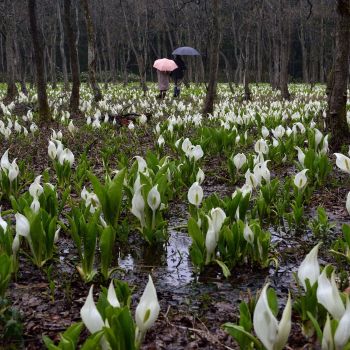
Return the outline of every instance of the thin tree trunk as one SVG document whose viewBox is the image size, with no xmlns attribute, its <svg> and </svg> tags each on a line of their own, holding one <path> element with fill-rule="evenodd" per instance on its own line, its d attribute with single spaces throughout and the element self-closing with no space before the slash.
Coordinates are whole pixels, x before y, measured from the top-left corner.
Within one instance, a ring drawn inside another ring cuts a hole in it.
<svg viewBox="0 0 350 350">
<path fill-rule="evenodd" d="M 124 6 L 121 4 L 122 8 L 125 22 L 125 26 L 129 41 L 129 44 L 135 56 L 137 63 L 139 72 L 140 82 L 141 87 L 145 95 L 148 90 L 146 82 L 146 58 L 144 56 L 146 49 L 144 46 L 146 46 L 146 38 L 142 38 L 141 31 L 142 33 L 139 15 L 137 18 L 137 30 L 138 36 L 137 45 L 136 47 L 130 31 L 130 25 L 128 22 Z M 147 30 L 147 27 L 142 30 Z"/>
<path fill-rule="evenodd" d="M 250 34 L 250 29 L 248 29 L 245 42 L 245 48 L 244 67 L 244 76 L 243 80 L 244 86 L 244 100 L 248 102 L 251 98 L 251 92 L 249 87 L 250 79 L 250 66 L 249 68 L 250 60 L 250 42 L 249 38 Z"/>
<path fill-rule="evenodd" d="M 257 82 L 262 82 L 263 61 L 262 52 L 262 40 L 263 42 L 262 33 L 262 24 L 263 20 L 262 13 L 262 7 L 259 11 L 260 19 L 258 22 L 257 35 Z"/>
<path fill-rule="evenodd" d="M 44 51 L 42 45 L 42 40 L 40 37 L 37 24 L 36 9 L 36 0 L 28 0 L 28 9 L 30 24 L 30 29 L 34 51 L 34 55 L 36 67 L 36 79 L 37 89 L 39 108 L 39 115 L 42 123 L 49 120 L 50 116 L 50 111 L 48 103 L 46 88 L 45 74 L 44 67 Z"/>
<path fill-rule="evenodd" d="M 79 72 L 78 67 L 78 52 L 77 52 L 75 32 L 73 29 L 71 19 L 71 0 L 64 0 L 64 15 L 66 34 L 68 41 L 70 60 L 71 71 L 72 77 L 72 88 L 70 100 L 70 112 L 75 114 L 79 113 L 80 84 Z"/>
<path fill-rule="evenodd" d="M 337 0 L 337 7 L 338 17 L 336 27 L 336 43 L 335 60 L 333 69 L 328 86 L 329 88 L 327 119 L 327 125 L 331 133 L 330 148 L 331 146 L 332 151 L 339 151 L 342 146 L 349 143 L 350 135 L 346 115 L 347 91 L 347 86 L 349 71 L 350 36 L 350 0 Z"/>
<path fill-rule="evenodd" d="M 281 41 L 280 39 L 281 46 L 280 72 L 279 86 L 281 91 L 282 98 L 289 100 L 290 98 L 290 94 L 288 88 L 288 69 L 290 50 L 290 24 L 287 19 L 281 22 Z M 285 9 L 281 9 L 282 14 L 286 15 Z M 286 16 L 281 16 L 281 18 L 286 18 Z"/>
<path fill-rule="evenodd" d="M 64 30 L 62 18 L 61 14 L 61 10 L 60 1 L 58 1 L 57 4 L 57 8 L 58 20 L 60 35 L 60 40 L 59 44 L 61 59 L 62 65 L 62 69 L 64 85 L 64 90 L 68 92 L 69 86 L 67 67 L 66 57 L 64 45 Z"/>
<path fill-rule="evenodd" d="M 14 6 L 13 2 L 7 1 L 6 4 L 8 12 L 5 20 L 6 38 L 6 59 L 7 77 L 6 81 L 7 85 L 7 93 L 5 99 L 8 103 L 14 100 L 18 93 L 16 85 L 16 63 L 15 40 L 16 28 L 15 21 Z"/>
<path fill-rule="evenodd" d="M 78 5 L 76 2 L 75 11 L 75 18 L 74 16 L 75 22 L 75 34 L 76 32 L 75 39 L 75 45 L 78 51 L 79 44 L 80 34 L 79 17 L 79 14 Z M 78 58 L 77 65 L 77 71 L 80 78 L 80 63 Z"/>
<path fill-rule="evenodd" d="M 280 65 L 280 49 L 279 30 L 279 22 L 277 14 L 275 16 L 275 21 L 273 33 L 273 78 L 272 85 L 273 89 L 277 89 L 279 86 Z"/>
<path fill-rule="evenodd" d="M 15 47 L 16 57 L 18 57 L 18 72 L 19 80 L 21 88 L 21 92 L 27 96 L 28 94 L 25 81 L 26 81 L 26 58 L 24 49 L 21 53 L 20 41 L 18 39 L 15 43 Z"/>
<path fill-rule="evenodd" d="M 221 4 L 221 0 L 213 0 L 212 4 L 212 29 L 210 41 L 210 47 L 209 70 L 209 81 L 208 88 L 204 105 L 203 110 L 203 115 L 212 114 L 214 109 L 214 102 L 216 98 L 217 92 L 217 82 L 219 59 L 219 53 L 221 37 L 221 32 L 220 34 L 221 26 L 221 20 L 220 16 Z"/>
<path fill-rule="evenodd" d="M 80 0 L 84 11 L 86 27 L 87 31 L 88 43 L 88 69 L 89 79 L 90 85 L 93 91 L 94 96 L 94 100 L 97 102 L 103 99 L 103 96 L 96 79 L 96 40 L 94 26 L 91 16 L 89 5 L 89 0 Z"/>
<path fill-rule="evenodd" d="M 221 51 L 220 50 L 220 54 L 223 59 L 224 59 L 225 65 L 225 73 L 230 90 L 233 95 L 235 93 L 234 88 L 232 82 L 232 69 L 231 69 L 229 61 L 226 55 Z"/>
<path fill-rule="evenodd" d="M 322 16 L 320 24 L 320 38 L 319 57 L 319 63 L 320 61 L 319 70 L 319 79 L 321 83 L 324 83 L 324 69 L 325 71 L 324 64 L 324 39 L 325 41 L 324 34 L 324 19 Z"/>
<path fill-rule="evenodd" d="M 300 6 L 299 11 L 300 19 L 300 23 L 299 38 L 301 47 L 302 57 L 302 70 L 303 82 L 305 83 L 309 83 L 308 65 L 307 62 L 308 61 L 306 45 L 305 40 L 305 33 L 303 17 L 303 13 L 302 6 L 303 0 L 300 0 Z"/>
</svg>

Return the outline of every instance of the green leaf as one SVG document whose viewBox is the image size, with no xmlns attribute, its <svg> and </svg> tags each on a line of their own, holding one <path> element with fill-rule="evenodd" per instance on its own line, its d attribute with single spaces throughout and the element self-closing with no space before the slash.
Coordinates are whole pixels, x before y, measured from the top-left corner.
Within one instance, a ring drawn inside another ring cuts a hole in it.
<svg viewBox="0 0 350 350">
<path fill-rule="evenodd" d="M 234 339 L 237 339 L 237 335 L 238 337 L 240 334 L 245 336 L 246 337 L 252 342 L 254 343 L 256 349 L 258 350 L 262 350 L 264 348 L 263 347 L 259 340 L 250 333 L 245 330 L 244 329 L 243 327 L 230 323 L 225 323 L 223 326 L 224 330 L 228 332 Z"/>
<path fill-rule="evenodd" d="M 273 288 L 268 288 L 267 293 L 267 297 L 269 306 L 271 310 L 275 317 L 277 316 L 278 312 L 278 302 L 276 292 Z"/>
<path fill-rule="evenodd" d="M 108 270 L 111 264 L 112 260 L 112 256 L 116 234 L 114 229 L 110 226 L 107 226 L 102 232 L 100 240 L 101 260 L 101 270 L 102 274 L 105 279 L 108 279 L 109 275 L 109 274 Z"/>
<path fill-rule="evenodd" d="M 93 186 L 94 192 L 97 196 L 100 202 L 102 209 L 103 212 L 107 220 L 108 212 L 106 215 L 107 206 L 108 208 L 107 201 L 107 194 L 104 186 L 101 184 L 96 176 L 90 173 L 89 174 L 89 178 Z"/>
<path fill-rule="evenodd" d="M 100 342 L 103 336 L 104 332 L 102 331 L 100 331 L 89 336 L 89 338 L 85 341 L 80 350 L 100 350 L 101 348 Z"/>
<path fill-rule="evenodd" d="M 323 334 L 319 324 L 318 323 L 318 322 L 312 314 L 308 311 L 307 310 L 307 314 L 313 325 L 317 334 L 319 341 L 322 341 Z"/>
<path fill-rule="evenodd" d="M 71 325 L 63 334 L 62 337 L 63 338 L 67 339 L 72 342 L 72 345 L 74 346 L 74 350 L 76 348 L 79 338 L 81 332 L 84 326 L 85 325 L 81 322 Z"/>
<path fill-rule="evenodd" d="M 120 214 L 122 200 L 122 196 L 123 184 L 126 172 L 126 169 L 123 169 L 115 176 L 112 182 L 111 182 L 107 191 L 107 203 L 109 215 L 109 218 L 105 218 L 108 219 L 110 224 L 114 226 L 116 224 Z"/>
<path fill-rule="evenodd" d="M 350 249 L 350 225 L 346 224 L 345 223 L 342 227 L 343 234 L 346 242 Z"/>
<path fill-rule="evenodd" d="M 220 266 L 225 277 L 227 278 L 231 275 L 230 271 L 225 263 L 219 260 L 215 260 L 216 263 Z"/>
<path fill-rule="evenodd" d="M 198 246 L 201 250 L 203 249 L 204 251 L 205 247 L 205 239 L 195 219 L 191 217 L 188 222 L 188 230 L 189 234 L 192 239 Z"/>
</svg>

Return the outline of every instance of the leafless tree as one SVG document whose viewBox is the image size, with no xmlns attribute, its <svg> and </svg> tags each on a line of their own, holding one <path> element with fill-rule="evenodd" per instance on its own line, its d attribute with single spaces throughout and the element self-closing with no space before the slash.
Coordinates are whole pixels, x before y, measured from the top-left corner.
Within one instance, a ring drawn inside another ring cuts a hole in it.
<svg viewBox="0 0 350 350">
<path fill-rule="evenodd" d="M 96 60 L 97 56 L 96 51 L 96 40 L 94 26 L 92 18 L 89 4 L 89 0 L 82 0 L 80 1 L 84 11 L 86 27 L 88 40 L 88 67 L 89 79 L 90 85 L 93 91 L 94 96 L 94 100 L 97 102 L 103 99 L 101 91 L 96 80 Z"/>
<path fill-rule="evenodd" d="M 334 151 L 338 151 L 343 144 L 348 144 L 350 139 L 349 127 L 348 127 L 346 115 L 347 91 L 347 86 L 349 74 L 350 35 L 350 0 L 337 0 L 337 8 L 338 16 L 336 28 L 336 36 L 335 59 L 332 74 L 331 72 L 328 88 L 329 95 L 328 98 L 328 104 L 327 121 L 329 129 L 331 132 L 331 139 L 330 146 Z"/>
<path fill-rule="evenodd" d="M 47 121 L 50 117 L 50 111 L 48 103 L 46 88 L 46 84 L 44 66 L 44 52 L 42 44 L 42 38 L 39 31 L 37 23 L 36 6 L 36 0 L 28 0 L 28 10 L 30 25 L 30 29 L 34 51 L 35 62 L 36 66 L 36 81 L 38 97 L 39 109 L 39 114 L 42 122 Z"/>
<path fill-rule="evenodd" d="M 203 110 L 203 114 L 213 113 L 214 107 L 214 101 L 216 97 L 217 93 L 217 81 L 219 61 L 219 57 L 221 37 L 221 28 L 220 24 L 221 18 L 221 0 L 213 0 L 212 5 L 212 21 L 210 41 L 209 62 L 209 81 L 205 100 Z"/>
<path fill-rule="evenodd" d="M 64 0 L 64 17 L 65 21 L 66 35 L 68 39 L 69 49 L 70 64 L 71 68 L 72 80 L 72 88 L 70 100 L 70 109 L 71 113 L 78 113 L 79 111 L 80 86 L 80 82 L 78 66 L 78 56 L 76 44 L 76 35 L 72 25 L 72 20 L 71 9 L 72 7 L 71 0 Z"/>
</svg>

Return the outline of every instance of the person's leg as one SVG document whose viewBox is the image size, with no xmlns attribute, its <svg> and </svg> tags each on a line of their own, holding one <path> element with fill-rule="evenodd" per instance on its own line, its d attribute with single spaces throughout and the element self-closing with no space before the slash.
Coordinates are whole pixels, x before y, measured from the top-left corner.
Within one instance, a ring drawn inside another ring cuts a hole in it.
<svg viewBox="0 0 350 350">
<path fill-rule="evenodd" d="M 175 78 L 174 83 L 175 84 L 174 89 L 174 97 L 177 97 L 178 95 L 178 80 L 179 79 Z"/>
<path fill-rule="evenodd" d="M 179 80 L 177 86 L 177 97 L 181 96 L 180 95 L 181 89 L 180 88 L 181 84 L 181 80 Z"/>
</svg>

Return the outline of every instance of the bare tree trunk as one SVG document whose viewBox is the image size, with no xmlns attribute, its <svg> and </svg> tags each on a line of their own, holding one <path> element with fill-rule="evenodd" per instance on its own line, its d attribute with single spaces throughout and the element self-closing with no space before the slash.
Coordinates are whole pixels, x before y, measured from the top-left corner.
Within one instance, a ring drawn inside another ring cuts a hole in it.
<svg viewBox="0 0 350 350">
<path fill-rule="evenodd" d="M 115 60 L 114 49 L 113 50 L 114 45 L 111 44 L 110 33 L 109 29 L 107 27 L 106 29 L 106 38 L 107 44 L 108 56 L 109 64 L 110 74 L 109 78 L 111 82 L 115 82 L 116 78 Z"/>
<path fill-rule="evenodd" d="M 226 55 L 221 51 L 220 50 L 220 54 L 223 59 L 224 59 L 225 65 L 225 73 L 226 77 L 231 93 L 234 94 L 234 88 L 232 82 L 232 69 L 231 69 L 229 61 Z"/>
<path fill-rule="evenodd" d="M 1 71 L 2 73 L 5 69 L 4 65 L 4 61 L 3 44 L 3 36 L 1 32 L 0 34 L 0 63 Z"/>
<path fill-rule="evenodd" d="M 278 89 L 279 85 L 280 65 L 280 47 L 281 47 L 280 43 L 279 30 L 279 22 L 277 14 L 275 16 L 275 20 L 273 32 L 273 39 L 272 37 L 273 43 L 273 76 L 272 85 L 273 89 Z"/>
<path fill-rule="evenodd" d="M 71 71 L 72 77 L 72 88 L 70 100 L 70 112 L 75 114 L 79 113 L 80 84 L 79 72 L 78 67 L 78 54 L 76 45 L 76 41 L 75 32 L 73 29 L 71 19 L 71 0 L 64 0 L 64 16 L 66 32 L 67 37 L 68 41 L 70 60 Z"/>
<path fill-rule="evenodd" d="M 6 39 L 6 59 L 7 77 L 6 81 L 7 85 L 7 93 L 5 99 L 8 103 L 14 100 L 18 93 L 15 81 L 16 81 L 16 63 L 15 40 L 16 28 L 15 21 L 14 6 L 13 2 L 6 0 L 7 11 L 7 15 L 5 19 Z"/>
<path fill-rule="evenodd" d="M 209 69 L 209 81 L 208 88 L 203 109 L 203 114 L 213 113 L 214 107 L 214 101 L 216 97 L 217 93 L 217 82 L 219 59 L 219 53 L 221 37 L 220 28 L 221 30 L 221 20 L 220 16 L 221 4 L 221 0 L 213 0 L 212 5 L 212 28 L 210 40 L 210 46 Z"/>
<path fill-rule="evenodd" d="M 89 79 L 90 85 L 93 91 L 94 96 L 94 100 L 97 102 L 103 99 L 102 93 L 97 83 L 96 78 L 96 40 L 94 26 L 91 16 L 89 5 L 89 0 L 81 0 L 81 3 L 84 10 L 85 20 L 87 32 L 88 40 L 88 69 Z"/>
<path fill-rule="evenodd" d="M 49 48 L 48 53 L 48 58 L 50 62 L 50 72 L 52 88 L 55 89 L 56 89 L 57 85 L 56 68 L 56 45 L 57 31 L 56 26 L 55 24 L 51 38 L 51 48 Z"/>
<path fill-rule="evenodd" d="M 331 146 L 332 151 L 339 151 L 341 146 L 349 143 L 350 135 L 346 115 L 347 89 L 347 84 L 349 72 L 350 35 L 350 0 L 337 0 L 337 7 L 338 17 L 336 27 L 336 46 L 334 66 L 328 85 L 329 89 L 327 119 L 327 125 L 331 133 L 330 148 Z"/>
<path fill-rule="evenodd" d="M 319 56 L 319 64 L 320 62 L 319 69 L 319 81 L 322 83 L 324 83 L 324 50 L 324 39 L 324 19 L 322 16 L 320 23 L 320 37 Z"/>
<path fill-rule="evenodd" d="M 279 85 L 281 92 L 283 98 L 289 100 L 290 98 L 290 94 L 288 88 L 288 68 L 290 52 L 290 25 L 289 20 L 286 19 L 286 13 L 285 9 L 281 9 L 281 13 L 284 15 L 280 17 L 285 19 L 281 24 L 281 45 L 280 68 L 280 78 Z"/>
<path fill-rule="evenodd" d="M 244 86 L 244 100 L 248 102 L 251 98 L 251 92 L 249 87 L 250 79 L 250 71 L 249 67 L 250 61 L 250 27 L 247 32 L 245 43 L 245 48 L 244 67 L 244 76 L 243 80 Z"/>
<path fill-rule="evenodd" d="M 22 48 L 23 47 L 19 44 L 22 42 L 22 46 L 23 44 L 23 37 L 22 40 L 18 40 L 15 42 L 15 46 L 16 56 L 17 56 L 19 60 L 18 65 L 19 69 L 19 79 L 21 88 L 21 92 L 27 96 L 28 92 L 26 86 L 26 60 L 25 49 L 21 50 Z"/>
<path fill-rule="evenodd" d="M 141 22 L 140 16 L 136 8 L 137 35 L 137 39 L 136 43 L 135 43 L 130 30 L 130 25 L 127 18 L 124 6 L 121 4 L 122 8 L 125 22 L 125 26 L 129 41 L 129 44 L 135 56 L 137 63 L 139 72 L 140 82 L 141 87 L 145 95 L 148 90 L 146 82 L 146 66 L 147 52 L 146 41 L 147 41 L 146 37 L 146 33 L 148 29 L 148 18 L 147 7 L 146 12 L 145 16 L 146 18 L 146 23 L 142 29 L 140 20 Z"/>
<path fill-rule="evenodd" d="M 308 65 L 307 62 L 308 62 L 307 51 L 306 47 L 305 38 L 304 22 L 302 17 L 303 15 L 302 6 L 303 0 L 300 0 L 300 9 L 299 11 L 300 19 L 299 38 L 301 47 L 302 57 L 302 70 L 303 82 L 305 83 L 309 83 Z"/>
<path fill-rule="evenodd" d="M 39 113 L 41 121 L 42 122 L 48 121 L 50 117 L 50 111 L 48 103 L 46 88 L 45 74 L 44 69 L 44 51 L 42 45 L 42 41 L 40 37 L 37 24 L 36 11 L 36 0 L 28 0 L 28 9 L 30 24 L 30 29 L 34 51 L 34 55 L 36 67 L 36 80 L 38 97 L 39 109 Z"/>
<path fill-rule="evenodd" d="M 262 33 L 262 21 L 263 23 L 262 7 L 259 11 L 259 16 L 260 18 L 258 22 L 257 35 L 257 82 L 262 82 L 263 58 L 262 55 L 262 40 L 263 42 Z"/>
<path fill-rule="evenodd" d="M 62 65 L 62 69 L 64 85 L 64 90 L 68 91 L 69 87 L 68 75 L 67 70 L 67 65 L 65 52 L 64 43 L 64 30 L 62 18 L 61 14 L 61 10 L 60 1 L 58 1 L 57 4 L 57 8 L 58 20 L 60 35 L 60 43 L 59 41 L 60 52 Z"/>
<path fill-rule="evenodd" d="M 75 23 L 75 34 L 76 32 L 75 39 L 75 47 L 78 48 L 79 46 L 80 33 L 79 18 L 79 11 L 78 7 L 79 7 L 78 3 L 76 3 L 75 10 L 75 17 L 74 15 Z M 77 71 L 80 78 L 80 63 L 78 58 L 77 63 Z"/>
</svg>

